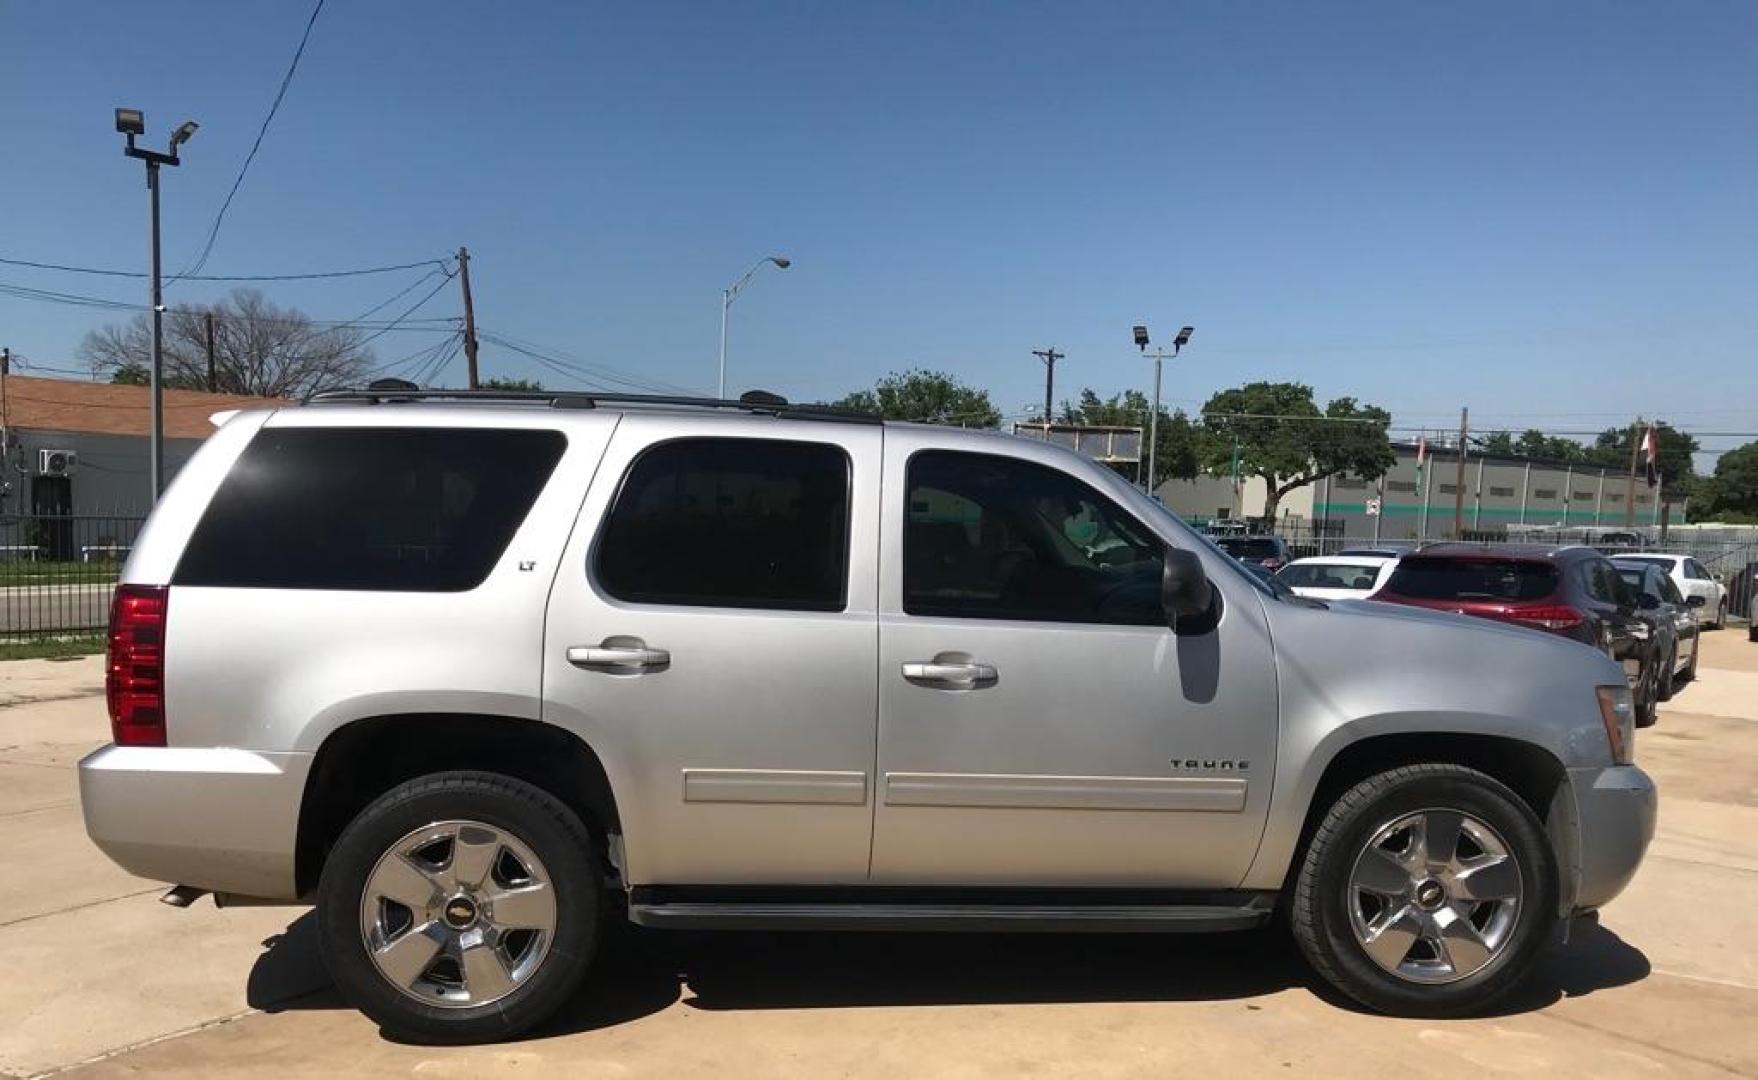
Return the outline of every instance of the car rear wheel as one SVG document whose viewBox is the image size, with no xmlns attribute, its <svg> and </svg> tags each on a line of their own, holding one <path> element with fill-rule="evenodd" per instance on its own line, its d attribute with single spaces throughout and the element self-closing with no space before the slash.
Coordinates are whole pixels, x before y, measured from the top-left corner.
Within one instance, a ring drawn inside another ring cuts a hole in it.
<svg viewBox="0 0 1758 1080">
<path fill-rule="evenodd" d="M 1652 726 L 1658 721 L 1658 706 L 1660 675 L 1653 660 L 1644 665 L 1634 696 L 1636 709 L 1635 726 L 1641 729 Z"/>
<path fill-rule="evenodd" d="M 344 831 L 323 869 L 318 904 L 319 936 L 326 964 L 344 997 L 395 1037 L 424 1042 L 477 1042 L 512 1037 L 549 1017 L 573 994 L 585 972 L 597 938 L 601 879 L 588 834 L 576 815 L 546 791 L 499 774 L 460 771 L 434 774 L 405 783 L 368 806 Z"/>
<path fill-rule="evenodd" d="M 1528 972 L 1557 915 L 1554 857 L 1535 814 L 1512 791 L 1485 773 L 1455 765 L 1425 764 L 1392 769 L 1359 782 L 1332 804 L 1303 854 L 1290 917 L 1297 942 L 1315 970 L 1337 989 L 1374 1010 L 1406 1016 L 1439 1017 L 1478 1013 L 1514 987 Z"/>
</svg>

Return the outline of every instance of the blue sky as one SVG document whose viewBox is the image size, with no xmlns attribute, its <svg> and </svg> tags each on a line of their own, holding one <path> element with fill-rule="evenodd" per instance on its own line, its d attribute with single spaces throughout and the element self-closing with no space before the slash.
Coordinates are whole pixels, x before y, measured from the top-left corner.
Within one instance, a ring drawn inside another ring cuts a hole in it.
<svg viewBox="0 0 1758 1080">
<path fill-rule="evenodd" d="M 1452 424 L 1462 403 L 1488 425 L 1599 428 L 1641 411 L 1702 431 L 1758 431 L 1758 7 L 1748 3 L 1268 4 L 414 4 L 329 0 L 292 88 L 222 229 L 209 274 L 298 272 L 411 261 L 470 246 L 481 325 L 643 378 L 712 389 L 721 288 L 761 254 L 786 253 L 795 267 L 763 275 L 734 307 L 731 385 L 828 398 L 910 365 L 944 369 L 988 389 L 1006 414 L 1042 399 L 1042 370 L 1031 349 L 1059 346 L 1058 397 L 1148 385 L 1152 371 L 1129 344 L 1130 324 L 1198 327 L 1192 346 L 1166 373 L 1166 398 L 1192 408 L 1217 389 L 1256 378 L 1295 379 L 1391 407 L 1400 424 Z M 153 145 L 186 116 L 204 125 L 164 184 L 168 268 L 188 263 L 250 144 L 310 10 L 304 2 L 9 4 L 0 9 L 0 256 L 132 269 L 145 266 L 145 197 L 139 164 L 122 159 L 110 109 L 124 103 L 146 109 Z M 73 367 L 80 338 L 109 314 L 0 296 L 0 341 L 42 366 Z M 353 317 L 411 282 L 418 273 L 275 287 L 270 296 L 321 317 Z M 0 282 L 139 300 L 143 283 L 0 268 Z M 565 381 L 517 354 L 485 345 L 486 371 Z M 375 342 L 386 360 L 423 348 L 428 338 L 397 332 Z M 445 289 L 419 316 L 457 315 L 456 290 Z M 182 283 L 169 298 L 204 299 L 224 286 Z"/>
</svg>

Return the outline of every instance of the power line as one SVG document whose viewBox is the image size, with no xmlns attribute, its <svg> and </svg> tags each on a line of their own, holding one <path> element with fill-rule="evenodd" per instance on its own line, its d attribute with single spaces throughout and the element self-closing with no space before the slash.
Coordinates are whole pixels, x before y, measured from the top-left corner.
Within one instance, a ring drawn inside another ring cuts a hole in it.
<svg viewBox="0 0 1758 1080">
<path fill-rule="evenodd" d="M 140 312 L 149 310 L 146 305 L 107 298 L 37 289 L 0 282 L 0 295 L 11 295 L 19 298 L 67 305 Z M 314 327 L 332 327 L 349 326 L 370 329 L 396 329 L 402 331 L 418 330 L 451 332 L 457 317 L 446 317 L 369 322 L 359 317 L 351 319 L 322 319 L 306 317 Z M 226 312 L 225 318 L 243 321 L 284 321 L 285 315 L 256 317 Z M 196 310 L 186 304 L 169 309 L 171 314 Z M 446 326 L 421 326 L 408 323 L 446 323 Z"/>
<path fill-rule="evenodd" d="M 361 348 L 386 333 L 399 327 L 403 321 L 433 298 L 455 275 L 448 272 L 432 289 L 413 304 L 394 320 L 356 343 L 356 348 Z M 342 324 L 337 330 L 349 325 Z"/>
<path fill-rule="evenodd" d="M 620 384 L 638 390 L 656 391 L 669 394 L 698 395 L 700 391 L 659 380 L 641 377 L 604 365 L 581 360 L 551 348 L 478 327 L 478 336 L 482 339 L 526 356 L 555 371 L 583 381 Z"/>
<path fill-rule="evenodd" d="M 201 253 L 183 273 L 171 278 L 172 282 L 203 268 L 217 240 L 217 236 L 228 210 L 260 148 L 267 131 L 279 108 L 294 76 L 304 52 L 315 22 L 324 6 L 325 0 L 317 0 L 308 19 L 294 55 L 253 143 L 210 229 Z"/>
<path fill-rule="evenodd" d="M 252 282 L 295 281 L 343 278 L 389 273 L 429 266 L 443 267 L 448 264 L 446 259 L 436 258 L 391 265 L 308 273 L 241 275 L 180 275 L 182 280 L 224 282 Z M 0 264 L 28 268 L 89 275 L 136 279 L 143 279 L 149 276 L 146 272 L 78 266 L 4 257 L 0 257 Z"/>
</svg>

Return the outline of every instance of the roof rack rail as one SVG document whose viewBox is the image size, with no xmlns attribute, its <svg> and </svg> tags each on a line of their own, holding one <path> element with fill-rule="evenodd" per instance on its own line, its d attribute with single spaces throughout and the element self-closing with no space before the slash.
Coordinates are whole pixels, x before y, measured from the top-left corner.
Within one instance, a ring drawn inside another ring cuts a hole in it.
<svg viewBox="0 0 1758 1080">
<path fill-rule="evenodd" d="M 391 380 L 381 380 L 363 389 L 338 389 L 315 394 L 306 404 L 399 404 L 403 403 L 494 404 L 514 403 L 545 404 L 553 408 L 589 409 L 607 405 L 626 405 L 734 410 L 786 419 L 804 419 L 877 424 L 883 422 L 879 416 L 835 406 L 811 404 L 790 404 L 784 397 L 761 390 L 748 391 L 736 400 L 684 395 L 659 395 L 586 391 L 508 390 L 487 389 L 469 390 L 418 389 L 407 385 L 385 385 Z"/>
</svg>

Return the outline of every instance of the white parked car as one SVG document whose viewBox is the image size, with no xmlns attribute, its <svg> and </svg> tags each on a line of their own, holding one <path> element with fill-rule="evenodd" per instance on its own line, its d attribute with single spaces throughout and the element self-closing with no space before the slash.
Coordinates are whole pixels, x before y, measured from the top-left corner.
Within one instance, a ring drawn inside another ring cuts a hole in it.
<svg viewBox="0 0 1758 1080">
<path fill-rule="evenodd" d="M 1687 600 L 1694 596 L 1704 596 L 1704 604 L 1696 609 L 1699 625 L 1711 625 L 1718 630 L 1725 627 L 1728 614 L 1728 592 L 1726 586 L 1720 582 L 1695 558 L 1685 555 L 1657 553 L 1635 553 L 1617 556 L 1622 561 L 1646 561 L 1661 566 L 1672 579 Z"/>
<path fill-rule="evenodd" d="M 1290 587 L 1296 595 L 1324 600 L 1341 599 L 1365 599 L 1386 582 L 1398 561 L 1396 557 L 1381 555 L 1339 555 L 1302 558 L 1288 564 L 1277 573 L 1278 580 Z"/>
</svg>

